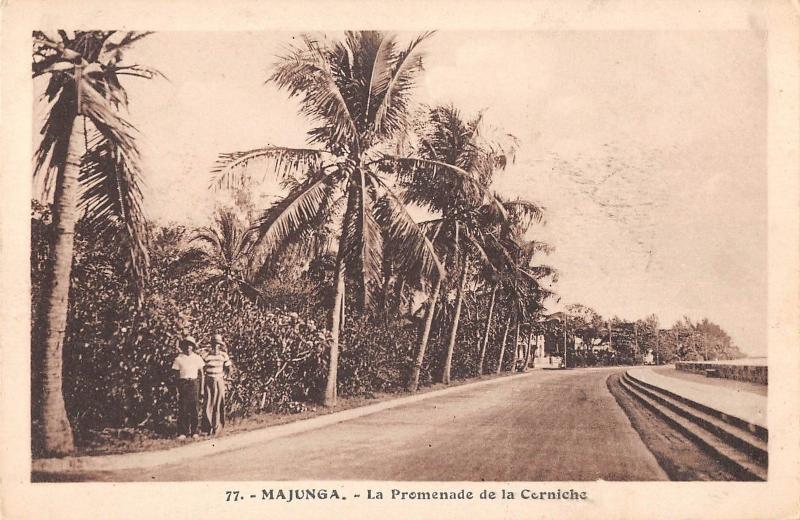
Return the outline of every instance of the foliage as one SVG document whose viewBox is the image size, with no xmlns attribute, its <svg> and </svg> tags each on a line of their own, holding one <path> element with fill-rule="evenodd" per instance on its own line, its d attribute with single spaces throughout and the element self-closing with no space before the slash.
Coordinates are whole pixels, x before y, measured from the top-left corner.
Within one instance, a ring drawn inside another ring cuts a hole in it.
<svg viewBox="0 0 800 520">
<path fill-rule="evenodd" d="M 658 317 L 652 314 L 643 319 L 631 321 L 616 317 L 607 320 L 590 308 L 579 304 L 566 305 L 568 320 L 566 327 L 568 357 L 570 366 L 583 366 L 629 364 L 642 364 L 647 354 L 653 355 L 653 362 L 661 364 L 684 360 L 714 360 L 736 359 L 744 356 L 732 342 L 730 336 L 718 325 L 705 318 L 697 323 L 686 317 L 675 323 L 671 329 L 660 329 Z M 564 325 L 561 313 L 554 313 L 554 318 L 542 324 L 551 352 L 563 352 Z M 576 338 L 580 338 L 584 346 L 576 347 Z"/>
<path fill-rule="evenodd" d="M 255 223 L 257 234 L 254 246 L 263 260 L 262 275 L 270 266 L 266 259 L 299 242 L 330 234 L 329 226 L 334 221 L 339 240 L 338 249 L 360 297 L 357 301 L 359 308 L 371 307 L 374 290 L 380 283 L 385 246 L 390 247 L 404 268 L 427 274 L 441 269 L 432 248 L 394 191 L 388 174 L 394 174 L 404 159 L 387 153 L 393 140 L 401 137 L 408 127 L 408 106 L 415 81 L 422 69 L 422 43 L 430 36 L 426 32 L 402 47 L 394 35 L 372 31 L 346 32 L 344 40 L 330 42 L 305 35 L 279 59 L 269 81 L 299 100 L 302 114 L 311 120 L 314 127 L 308 133 L 309 148 L 303 149 L 269 146 L 253 150 L 221 154 L 214 172 L 216 185 L 235 189 L 251 181 L 255 163 L 266 163 L 267 169 L 289 184 L 289 194 L 265 210 Z M 464 174 L 459 169 L 449 168 L 453 175 Z"/>
<path fill-rule="evenodd" d="M 302 408 L 301 403 L 310 401 L 318 388 L 329 336 L 317 323 L 288 311 L 270 311 L 248 300 L 236 299 L 214 287 L 175 276 L 168 267 L 175 254 L 175 244 L 164 243 L 164 237 L 181 235 L 164 232 L 158 233 L 163 247 L 152 250 L 153 266 L 145 306 L 137 307 L 134 293 L 119 272 L 120 252 L 106 248 L 96 241 L 87 222 L 81 221 L 78 227 L 70 311 L 64 351 L 64 393 L 70 418 L 77 431 L 107 427 L 144 426 L 159 430 L 170 429 L 176 409 L 171 364 L 177 352 L 176 338 L 189 332 L 203 342 L 215 333 L 221 333 L 227 340 L 229 352 L 237 367 L 230 380 L 228 412 L 234 417 L 262 410 L 295 411 Z M 46 244 L 40 236 L 50 231 L 48 222 L 34 217 L 33 244 Z M 38 262 L 32 265 L 33 294 L 38 292 L 43 274 Z M 47 251 L 32 251 L 32 257 L 47 256 Z"/>
<path fill-rule="evenodd" d="M 268 80 L 299 100 L 300 112 L 311 120 L 307 149 L 272 146 L 220 155 L 213 185 L 230 188 L 247 221 L 224 209 L 210 226 L 190 232 L 180 226 L 146 226 L 140 205 L 138 155 L 133 143 L 133 130 L 116 111 L 128 104 L 118 76 L 152 77 L 156 72 L 137 66 L 121 66 L 121 50 L 146 34 L 91 31 L 59 34 L 34 33 L 34 77 L 49 74 L 44 98 L 51 104 L 36 154 L 37 170 L 49 187 L 64 166 L 69 130 L 81 114 L 86 145 L 80 173 L 82 220 L 78 222 L 64 353 L 64 392 L 68 414 L 78 433 L 109 427 L 141 426 L 168 433 L 174 422 L 176 398 L 171 367 L 179 338 L 190 333 L 204 344 L 212 334 L 223 334 L 235 367 L 229 378 L 227 412 L 234 418 L 262 411 L 298 412 L 316 400 L 326 380 L 325 403 L 333 404 L 336 395 L 363 396 L 403 390 L 422 342 L 423 311 L 413 309 L 420 290 L 432 292 L 433 327 L 419 376 L 420 383 L 476 376 L 486 326 L 489 332 L 483 368 L 489 371 L 515 370 L 517 333 L 522 346 L 533 333 L 544 333 L 551 353 L 566 352 L 570 367 L 642 362 L 645 351 L 660 353 L 660 360 L 737 357 L 741 355 L 723 329 L 706 319 L 698 323 L 685 318 L 665 334 L 654 315 L 635 322 L 616 318 L 606 320 L 587 306 L 571 305 L 556 319 L 543 319 L 544 300 L 553 295 L 543 282 L 558 280 L 555 269 L 535 262 L 552 247 L 526 238 L 532 224 L 543 221 L 543 208 L 527 200 L 507 200 L 490 190 L 494 174 L 512 161 L 518 142 L 512 135 L 492 136 L 481 114 L 466 119 L 454 106 L 425 107 L 413 123 L 410 116 L 411 91 L 422 69 L 422 44 L 431 34 L 424 33 L 402 47 L 394 35 L 371 31 L 347 32 L 340 42 L 303 36 L 279 60 Z M 39 300 L 54 230 L 49 206 L 33 203 L 31 266 L 34 325 L 42 311 Z M 248 188 L 257 162 L 280 179 L 289 193 L 257 215 Z M 419 225 L 408 212 L 409 204 L 427 209 L 435 217 Z M 487 319 L 488 301 L 497 296 L 493 319 Z M 121 266 L 129 266 L 137 283 L 132 287 Z M 43 331 L 33 327 L 34 346 Z M 331 361 L 339 349 L 338 373 Z M 142 275 L 150 263 L 149 281 Z M 148 298 L 141 300 L 145 280 Z M 609 350 L 591 348 L 605 343 Z"/>
<path fill-rule="evenodd" d="M 139 288 L 144 281 L 148 265 L 146 224 L 141 205 L 141 173 L 135 140 L 136 130 L 123 118 L 122 111 L 128 108 L 128 96 L 120 81 L 125 76 L 150 79 L 161 74 L 157 71 L 140 65 L 123 63 L 123 51 L 150 33 L 107 31 L 61 31 L 56 32 L 34 31 L 32 76 L 48 79 L 41 100 L 48 105 L 48 112 L 40 132 L 41 138 L 35 153 L 35 174 L 43 178 L 45 193 L 52 193 L 57 180 L 66 167 L 67 153 L 73 126 L 81 123 L 86 150 L 82 158 L 78 180 L 81 187 L 79 205 L 97 234 L 111 234 L 119 239 L 112 244 L 124 251 L 126 264 Z"/>
<path fill-rule="evenodd" d="M 700 321 L 693 321 L 687 317 L 675 323 L 671 329 L 660 334 L 662 343 L 670 356 L 680 360 L 723 360 L 740 358 L 744 356 L 725 331 L 717 324 L 705 318 Z"/>
<path fill-rule="evenodd" d="M 187 247 L 172 266 L 177 273 L 193 272 L 200 276 L 202 283 L 221 290 L 227 294 L 255 299 L 261 298 L 261 294 L 253 285 L 249 261 L 251 248 L 254 240 L 254 233 L 232 210 L 219 210 L 212 225 L 195 230 L 190 239 Z"/>
<path fill-rule="evenodd" d="M 371 395 L 375 392 L 391 392 L 403 390 L 407 379 L 407 373 L 411 365 L 419 332 L 413 322 L 395 321 L 387 325 L 382 320 L 359 319 L 348 319 L 342 335 L 343 347 L 340 355 L 339 384 L 339 392 L 341 396 Z"/>
</svg>

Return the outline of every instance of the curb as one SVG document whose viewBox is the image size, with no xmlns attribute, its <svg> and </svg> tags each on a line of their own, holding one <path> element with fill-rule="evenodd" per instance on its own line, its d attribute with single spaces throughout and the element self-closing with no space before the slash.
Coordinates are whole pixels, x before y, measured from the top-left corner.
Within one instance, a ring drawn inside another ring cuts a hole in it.
<svg viewBox="0 0 800 520">
<path fill-rule="evenodd" d="M 167 449 L 121 454 L 41 459 L 32 460 L 31 471 L 45 473 L 71 473 L 136 469 L 141 469 L 174 463 L 193 458 L 221 453 L 246 447 L 251 445 L 317 429 L 430 398 L 457 392 L 466 388 L 473 388 L 495 384 L 499 382 L 532 376 L 534 371 L 522 373 L 475 382 L 408 396 L 391 399 L 370 405 L 362 406 L 283 424 L 231 435 Z"/>
</svg>

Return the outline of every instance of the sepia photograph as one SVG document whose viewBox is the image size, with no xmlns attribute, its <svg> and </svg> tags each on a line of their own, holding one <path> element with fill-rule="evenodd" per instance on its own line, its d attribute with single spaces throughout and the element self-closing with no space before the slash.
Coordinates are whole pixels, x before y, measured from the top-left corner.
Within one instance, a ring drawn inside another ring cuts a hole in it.
<svg viewBox="0 0 800 520">
<path fill-rule="evenodd" d="M 527 518 L 503 511 L 503 502 L 541 503 L 581 508 L 599 498 L 596 486 L 659 483 L 713 483 L 724 486 L 797 484 L 771 464 L 796 464 L 796 447 L 774 430 L 797 425 L 797 400 L 774 365 L 797 366 L 797 344 L 778 344 L 771 329 L 784 328 L 796 340 L 793 322 L 775 322 L 775 271 L 773 74 L 766 2 L 754 2 L 745 24 L 731 28 L 637 27 L 449 27 L 436 21 L 377 25 L 341 19 L 331 30 L 301 20 L 270 28 L 173 28 L 142 24 L 54 23 L 45 16 L 29 29 L 28 55 L 29 129 L 19 140 L 30 174 L 14 173 L 18 199 L 30 218 L 10 223 L 29 249 L 5 246 L 3 255 L 22 257 L 20 300 L 5 301 L 27 336 L 13 343 L 25 352 L 13 399 L 22 401 L 28 486 L 81 492 L 80 483 L 165 486 L 228 483 L 212 492 L 221 515 L 258 502 L 262 516 L 277 502 L 288 517 L 302 518 L 302 503 L 377 506 L 381 502 L 494 507 L 493 518 Z M 800 514 L 800 502 L 782 500 L 782 514 Z M 796 290 L 777 298 L 796 313 Z M 603 2 L 584 2 L 588 13 L 610 10 Z M 618 518 L 642 518 L 626 505 Z M 663 516 L 696 519 L 698 512 Z"/>
</svg>

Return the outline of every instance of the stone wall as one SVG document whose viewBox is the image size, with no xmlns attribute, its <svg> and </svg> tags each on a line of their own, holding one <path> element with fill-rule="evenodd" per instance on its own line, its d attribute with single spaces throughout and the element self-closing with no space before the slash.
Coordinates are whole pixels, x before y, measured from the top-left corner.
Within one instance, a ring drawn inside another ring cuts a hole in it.
<svg viewBox="0 0 800 520">
<path fill-rule="evenodd" d="M 721 364 L 702 362 L 675 362 L 676 369 L 688 372 L 696 373 L 713 377 L 718 377 L 766 385 L 768 384 L 768 366 Z"/>
</svg>

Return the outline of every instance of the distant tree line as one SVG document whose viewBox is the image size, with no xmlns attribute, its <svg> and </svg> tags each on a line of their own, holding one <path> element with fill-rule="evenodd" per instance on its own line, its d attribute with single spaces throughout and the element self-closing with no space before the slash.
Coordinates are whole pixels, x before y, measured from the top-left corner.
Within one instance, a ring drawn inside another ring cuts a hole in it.
<svg viewBox="0 0 800 520">
<path fill-rule="evenodd" d="M 540 328 L 546 339 L 548 354 L 563 355 L 565 344 L 569 364 L 573 366 L 587 366 L 609 364 L 639 364 L 647 362 L 661 364 L 684 360 L 723 360 L 740 358 L 745 356 L 732 341 L 729 335 L 718 325 L 705 318 L 695 322 L 686 316 L 667 329 L 660 327 L 659 320 L 655 313 L 634 322 L 617 317 L 605 318 L 589 307 L 579 304 L 567 305 L 564 312 L 557 315 L 557 319 L 545 318 Z"/>
</svg>

